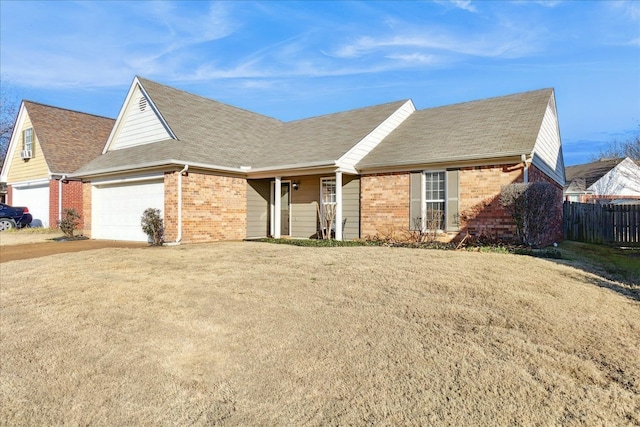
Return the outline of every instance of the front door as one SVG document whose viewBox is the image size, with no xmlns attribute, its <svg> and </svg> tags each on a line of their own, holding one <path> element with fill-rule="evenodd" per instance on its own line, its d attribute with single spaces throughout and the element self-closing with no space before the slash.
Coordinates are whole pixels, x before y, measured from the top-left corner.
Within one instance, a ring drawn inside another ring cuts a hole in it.
<svg viewBox="0 0 640 427">
<path fill-rule="evenodd" d="M 281 229 L 280 231 L 282 236 L 290 236 L 290 183 L 284 181 L 281 185 L 281 211 L 280 215 L 281 221 Z"/>
</svg>

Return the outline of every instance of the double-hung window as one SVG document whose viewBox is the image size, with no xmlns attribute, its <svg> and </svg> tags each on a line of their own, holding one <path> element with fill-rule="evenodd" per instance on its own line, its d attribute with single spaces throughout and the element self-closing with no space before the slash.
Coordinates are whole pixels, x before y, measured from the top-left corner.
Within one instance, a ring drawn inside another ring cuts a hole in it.
<svg viewBox="0 0 640 427">
<path fill-rule="evenodd" d="M 336 178 L 322 178 L 321 181 L 321 218 L 322 228 L 329 229 L 334 229 L 335 225 L 336 201 Z"/>
<path fill-rule="evenodd" d="M 458 199 L 459 185 L 458 170 L 452 169 L 444 171 L 426 171 L 410 173 L 410 189 L 409 224 L 410 230 L 450 231 L 459 231 L 459 225 Z"/>
<path fill-rule="evenodd" d="M 424 222 L 423 227 L 428 230 L 444 230 L 445 224 L 445 204 L 446 200 L 445 185 L 445 172 L 424 172 L 425 192 Z"/>
<path fill-rule="evenodd" d="M 23 131 L 23 143 L 24 141 L 23 149 L 25 150 L 32 151 L 33 149 L 33 130 L 32 128 L 28 128 Z"/>
</svg>

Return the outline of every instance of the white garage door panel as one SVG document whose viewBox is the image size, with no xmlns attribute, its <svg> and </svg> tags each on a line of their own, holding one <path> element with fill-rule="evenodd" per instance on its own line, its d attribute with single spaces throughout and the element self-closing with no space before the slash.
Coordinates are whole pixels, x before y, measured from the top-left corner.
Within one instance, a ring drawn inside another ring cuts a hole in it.
<svg viewBox="0 0 640 427">
<path fill-rule="evenodd" d="M 12 189 L 12 205 L 15 206 L 27 207 L 33 218 L 31 225 L 33 227 L 49 227 L 49 188 L 48 184 L 40 186 L 15 188 Z"/>
<path fill-rule="evenodd" d="M 147 182 L 93 187 L 92 196 L 92 237 L 98 239 L 137 241 L 146 242 L 148 238 L 141 230 L 141 218 L 144 211 L 148 208 L 160 209 L 164 215 L 164 185 L 163 181 Z"/>
</svg>

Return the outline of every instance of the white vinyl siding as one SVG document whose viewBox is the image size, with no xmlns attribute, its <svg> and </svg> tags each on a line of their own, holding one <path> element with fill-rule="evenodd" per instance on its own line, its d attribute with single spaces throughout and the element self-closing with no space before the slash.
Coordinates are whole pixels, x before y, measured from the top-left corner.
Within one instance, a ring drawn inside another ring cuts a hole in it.
<svg viewBox="0 0 640 427">
<path fill-rule="evenodd" d="M 172 137 L 165 127 L 157 112 L 153 109 L 150 101 L 146 99 L 140 89 L 136 88 L 129 100 L 124 117 L 115 136 L 115 140 L 111 146 L 112 150 L 153 143 L 169 139 Z"/>
<path fill-rule="evenodd" d="M 564 165 L 557 116 L 553 97 L 551 97 L 545 113 L 539 133 L 534 147 L 533 154 L 532 164 L 549 176 L 561 186 L 565 185 Z"/>
<path fill-rule="evenodd" d="M 358 143 L 339 159 L 338 163 L 345 167 L 353 167 L 375 148 L 380 142 L 394 130 L 415 111 L 415 105 L 409 100 Z"/>
<path fill-rule="evenodd" d="M 148 208 L 160 209 L 164 215 L 164 183 L 162 179 L 155 181 L 148 181 L 106 185 L 96 185 L 92 187 L 92 227 L 91 234 L 92 238 L 99 239 L 147 242 L 148 238 L 143 232 L 141 226 L 141 218 L 144 211 Z"/>
</svg>

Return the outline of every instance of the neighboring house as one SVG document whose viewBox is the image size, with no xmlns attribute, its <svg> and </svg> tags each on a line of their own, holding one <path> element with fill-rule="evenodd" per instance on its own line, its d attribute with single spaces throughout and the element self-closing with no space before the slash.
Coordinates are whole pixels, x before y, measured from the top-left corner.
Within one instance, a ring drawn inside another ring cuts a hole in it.
<svg viewBox="0 0 640 427">
<path fill-rule="evenodd" d="M 9 145 L 6 158 L 0 175 L 0 179 L 7 187 L 7 203 L 16 206 L 27 206 L 34 219 L 31 226 L 55 227 L 65 208 L 73 208 L 83 216 L 82 184 L 77 178 L 72 179 L 69 175 L 83 165 L 100 155 L 115 121 L 111 119 L 27 101 L 22 101 Z"/>
<path fill-rule="evenodd" d="M 502 186 L 513 182 L 546 181 L 558 188 L 558 207 L 547 240 L 561 239 L 561 210 L 564 169 L 553 89 L 548 89 L 417 111 L 410 99 L 290 122 L 284 122 L 135 77 L 102 155 L 79 169 L 73 176 L 84 180 L 85 233 L 100 239 L 147 240 L 140 227 L 141 212 L 150 207 L 163 211 L 166 241 L 194 242 L 268 237 L 314 238 L 324 230 L 322 218 L 330 215 L 337 240 L 405 234 L 414 227 L 439 229 L 443 238 L 451 239 L 467 232 L 505 237 L 513 236 L 514 227 L 497 200 Z"/>
<path fill-rule="evenodd" d="M 640 199 L 640 165 L 629 158 L 620 158 L 608 159 L 604 158 L 594 162 L 567 167 L 565 172 L 566 176 L 566 184 L 564 190 L 565 200 L 569 201 L 586 203 L 606 200 L 627 199 Z"/>
</svg>

